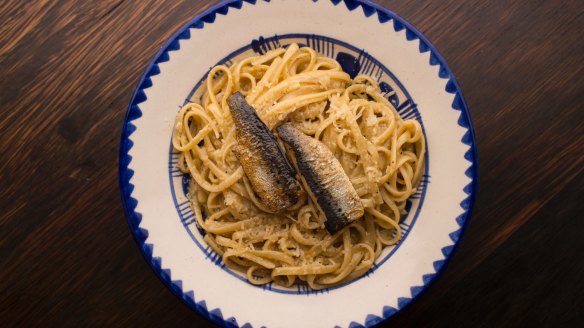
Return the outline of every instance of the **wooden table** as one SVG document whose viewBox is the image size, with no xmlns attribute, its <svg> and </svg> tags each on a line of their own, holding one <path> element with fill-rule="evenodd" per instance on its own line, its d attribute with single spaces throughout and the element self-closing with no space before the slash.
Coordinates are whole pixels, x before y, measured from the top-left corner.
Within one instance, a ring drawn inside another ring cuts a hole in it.
<svg viewBox="0 0 584 328">
<path fill-rule="evenodd" d="M 162 1 L 86 0 L 32 1 L 3 0 L 0 7 L 0 213 L 0 326 L 129 326 L 152 327 L 213 325 L 185 306 L 158 280 L 142 257 L 131 236 L 121 204 L 117 176 L 118 145 L 126 107 L 143 70 L 167 38 L 191 17 L 210 5 L 200 1 Z M 581 325 L 584 314 L 584 78 L 584 3 L 580 0 L 551 1 L 403 1 L 379 1 L 415 25 L 433 41 L 456 74 L 470 108 L 478 142 L 479 166 L 479 187 L 473 216 L 455 256 L 438 281 L 417 301 L 383 326 L 494 327 Z"/>
</svg>

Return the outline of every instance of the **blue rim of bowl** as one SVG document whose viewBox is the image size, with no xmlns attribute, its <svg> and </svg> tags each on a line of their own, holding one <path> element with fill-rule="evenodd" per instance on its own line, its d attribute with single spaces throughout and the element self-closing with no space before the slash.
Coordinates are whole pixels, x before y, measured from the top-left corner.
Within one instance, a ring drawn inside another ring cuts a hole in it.
<svg viewBox="0 0 584 328">
<path fill-rule="evenodd" d="M 261 0 L 223 0 L 195 16 L 175 32 L 156 54 L 141 77 L 132 97 L 125 116 L 121 137 L 118 165 L 121 196 L 128 224 L 133 236 L 145 259 L 157 276 L 171 291 L 191 308 L 214 323 L 227 327 L 240 327 L 235 317 L 223 318 L 220 308 L 209 310 L 204 300 L 196 301 L 194 291 L 183 291 L 181 280 L 172 280 L 170 269 L 161 268 L 161 259 L 153 256 L 153 245 L 146 243 L 148 231 L 139 227 L 143 215 L 135 211 L 138 201 L 132 197 L 134 186 L 130 181 L 134 173 L 129 167 L 132 158 L 128 151 L 134 146 L 130 136 L 137 128 L 131 123 L 143 115 L 138 105 L 148 98 L 143 90 L 153 86 L 150 77 L 161 73 L 158 64 L 169 60 L 169 52 L 180 49 L 179 40 L 190 38 L 190 28 L 202 29 L 204 25 L 213 23 L 217 14 L 227 15 L 230 8 L 241 9 L 244 2 L 252 5 Z M 447 79 L 445 91 L 455 96 L 451 108 L 461 112 L 457 123 L 467 130 L 460 142 L 470 147 L 463 157 L 471 164 L 464 173 L 472 181 L 462 189 L 468 196 L 459 204 L 464 211 L 455 219 L 460 228 L 449 235 L 454 244 L 441 248 L 445 259 L 434 261 L 435 273 L 423 275 L 423 285 L 410 287 L 413 296 L 398 298 L 398 307 L 383 306 L 381 317 L 370 313 L 364 320 L 364 324 L 353 321 L 349 324 L 350 328 L 375 326 L 402 311 L 423 294 L 434 281 L 443 273 L 446 266 L 450 261 L 466 228 L 473 209 L 478 179 L 478 166 L 475 135 L 468 107 L 453 73 L 435 47 L 425 36 L 412 25 L 393 12 L 369 0 L 312 0 L 314 1 L 330 1 L 336 6 L 342 2 L 350 12 L 361 7 L 366 18 L 377 18 L 380 23 L 392 22 L 395 32 L 404 31 L 408 41 L 419 41 L 419 53 L 430 52 L 429 65 L 439 67 L 438 78 Z M 253 327 L 250 323 L 244 323 L 241 327 Z"/>
</svg>

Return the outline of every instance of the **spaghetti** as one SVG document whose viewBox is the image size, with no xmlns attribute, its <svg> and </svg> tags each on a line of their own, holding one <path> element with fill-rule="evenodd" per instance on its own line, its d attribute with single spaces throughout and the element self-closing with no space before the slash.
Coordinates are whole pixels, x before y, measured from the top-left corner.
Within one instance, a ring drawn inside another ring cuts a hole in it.
<svg viewBox="0 0 584 328">
<path fill-rule="evenodd" d="M 366 273 L 386 246 L 394 245 L 401 239 L 400 218 L 405 212 L 406 200 L 415 192 L 423 174 L 425 142 L 420 124 L 414 120 L 402 120 L 394 106 L 382 95 L 378 83 L 367 75 L 358 75 L 352 80 L 335 60 L 320 55 L 310 48 L 292 44 L 285 48 L 274 49 L 265 54 L 246 58 L 230 66 L 218 65 L 210 70 L 200 103 L 188 103 L 178 112 L 172 142 L 179 155 L 179 168 L 191 177 L 188 195 L 195 213 L 197 225 L 206 232 L 204 239 L 213 250 L 219 254 L 226 265 L 243 273 L 252 284 L 265 284 L 271 282 L 288 287 L 302 282 L 316 290 L 350 281 Z M 235 129 L 226 98 L 238 91 L 242 93 L 271 131 L 285 122 L 291 122 L 303 133 L 320 141 L 330 149 L 339 161 L 358 194 L 365 209 L 364 217 L 332 235 L 323 227 L 326 218 L 312 197 L 306 196 L 282 213 L 272 213 L 259 201 L 232 150 L 236 144 Z"/>
</svg>

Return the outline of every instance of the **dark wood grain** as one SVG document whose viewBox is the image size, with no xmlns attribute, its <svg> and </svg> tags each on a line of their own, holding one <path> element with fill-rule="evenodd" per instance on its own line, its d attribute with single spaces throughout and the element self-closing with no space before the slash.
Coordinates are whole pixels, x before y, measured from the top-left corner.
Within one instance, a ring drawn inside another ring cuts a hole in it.
<svg viewBox="0 0 584 328">
<path fill-rule="evenodd" d="M 173 296 L 149 269 L 129 233 L 120 200 L 117 178 L 118 143 L 126 108 L 138 79 L 151 58 L 176 29 L 210 4 L 202 1 L 144 1 L 100 0 L 23 1 L 9 0 L 0 3 L 0 244 L 0 326 L 213 326 Z M 470 108 L 478 142 L 479 166 L 479 189 L 472 218 L 456 254 L 440 278 L 421 298 L 383 326 L 455 327 L 578 326 L 584 318 L 584 135 L 584 3 L 578 0 L 566 1 L 401 1 L 389 0 L 379 1 L 419 28 L 438 48 L 456 74 Z"/>
</svg>

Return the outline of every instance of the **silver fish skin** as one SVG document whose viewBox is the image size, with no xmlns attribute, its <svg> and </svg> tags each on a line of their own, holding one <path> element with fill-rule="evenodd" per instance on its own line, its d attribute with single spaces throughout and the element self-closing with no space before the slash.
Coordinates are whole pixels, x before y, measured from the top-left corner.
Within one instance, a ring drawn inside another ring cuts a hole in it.
<svg viewBox="0 0 584 328">
<path fill-rule="evenodd" d="M 361 218 L 364 214 L 364 208 L 361 201 L 350 180 L 344 171 L 340 163 L 329 149 L 321 142 L 301 132 L 288 122 L 277 128 L 279 136 L 295 154 L 297 164 L 301 174 L 305 179 L 307 184 L 314 195 L 319 206 L 326 216 L 325 227 L 332 235 L 352 222 Z"/>
<path fill-rule="evenodd" d="M 237 92 L 228 98 L 228 104 L 236 129 L 236 136 L 237 144 L 232 150 L 240 162 L 244 171 L 261 202 L 272 212 L 280 212 L 294 205 L 304 194 L 301 184 L 295 179 L 296 173 L 277 141 L 275 137 L 261 120 L 253 107 L 248 104 L 241 93 Z"/>
</svg>

